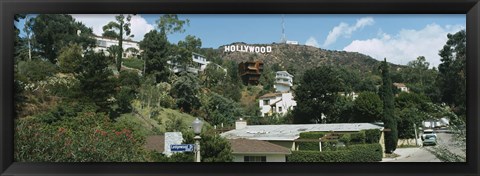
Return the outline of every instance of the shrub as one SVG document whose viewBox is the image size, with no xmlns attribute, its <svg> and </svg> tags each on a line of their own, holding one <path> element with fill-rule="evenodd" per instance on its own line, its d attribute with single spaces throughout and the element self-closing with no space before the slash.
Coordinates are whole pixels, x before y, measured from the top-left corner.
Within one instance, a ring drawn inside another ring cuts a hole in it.
<svg viewBox="0 0 480 176">
<path fill-rule="evenodd" d="M 368 144 L 379 143 L 379 142 L 381 135 L 381 131 L 378 129 L 368 129 L 370 130 L 365 130 L 365 138 L 366 136 L 365 142 Z"/>
<path fill-rule="evenodd" d="M 123 62 L 122 64 L 126 67 L 132 68 L 140 70 L 143 70 L 144 65 L 144 61 L 140 59 L 136 59 L 132 58 L 130 59 L 126 59 L 122 60 Z"/>
<path fill-rule="evenodd" d="M 378 144 L 368 144 L 354 145 L 348 146 L 348 151 L 349 149 L 351 151 L 350 155 L 349 155 L 352 161 L 350 162 L 370 162 L 381 161 L 383 156 L 383 153 L 381 145 L 377 143 Z"/>
<path fill-rule="evenodd" d="M 320 152 L 316 151 L 293 151 L 291 155 L 287 156 L 287 162 L 377 162 L 382 160 L 382 148 L 380 144 L 362 144 L 358 145 L 352 145 L 348 147 L 344 150 L 328 151 L 324 151 Z"/>
<path fill-rule="evenodd" d="M 90 112 L 79 112 L 74 116 L 60 119 L 50 124 L 43 122 L 35 117 L 16 119 L 14 159 L 18 162 L 135 162 L 146 161 L 147 154 L 143 148 L 144 138 L 136 138 L 134 132 L 129 129 L 115 130 L 113 125 L 107 115 Z"/>
<path fill-rule="evenodd" d="M 317 142 L 300 142 L 298 143 L 299 147 L 299 150 L 308 150 L 319 151 L 319 143 Z M 303 132 L 305 133 L 300 133 L 300 135 L 299 139 L 318 139 L 322 137 L 327 133 L 324 132 Z M 323 141 L 322 143 L 322 149 L 325 147 Z"/>
<path fill-rule="evenodd" d="M 347 146 L 348 146 L 351 140 L 351 135 L 349 134 L 344 134 L 340 137 L 339 141 L 342 142 Z"/>
<path fill-rule="evenodd" d="M 351 133 L 350 136 L 351 137 L 350 144 L 365 144 L 366 139 L 366 135 L 364 131 L 360 131 L 356 133 Z"/>
</svg>

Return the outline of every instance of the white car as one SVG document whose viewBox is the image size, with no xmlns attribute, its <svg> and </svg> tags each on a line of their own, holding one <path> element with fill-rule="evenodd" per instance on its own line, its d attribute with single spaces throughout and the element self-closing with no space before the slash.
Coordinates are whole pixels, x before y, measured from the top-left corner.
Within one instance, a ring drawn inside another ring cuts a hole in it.
<svg viewBox="0 0 480 176">
<path fill-rule="evenodd" d="M 432 129 L 425 129 L 423 132 L 422 136 L 421 137 L 422 140 L 425 140 L 426 135 L 434 135 L 436 139 L 437 137 L 437 136 L 434 130 Z"/>
</svg>

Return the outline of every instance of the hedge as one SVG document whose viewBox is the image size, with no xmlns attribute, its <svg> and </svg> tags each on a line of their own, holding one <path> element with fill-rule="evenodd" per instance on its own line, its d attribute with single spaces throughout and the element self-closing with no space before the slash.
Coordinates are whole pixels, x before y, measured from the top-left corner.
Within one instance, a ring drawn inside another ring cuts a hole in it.
<svg viewBox="0 0 480 176">
<path fill-rule="evenodd" d="M 363 130 L 365 131 L 365 135 L 366 137 L 365 142 L 370 144 L 375 143 L 379 143 L 381 135 L 381 131 L 378 129 L 371 129 L 367 130 Z"/>
<path fill-rule="evenodd" d="M 366 140 L 366 136 L 365 131 L 361 130 L 363 131 L 360 131 L 356 133 L 350 133 L 350 144 L 365 144 Z"/>
<path fill-rule="evenodd" d="M 315 151 L 293 151 L 291 155 L 287 156 L 287 162 L 377 162 L 382 160 L 383 153 L 381 145 L 377 143 L 378 144 L 364 144 L 354 145 L 348 146 L 346 150 L 328 151 L 321 151 L 323 152 Z"/>
</svg>

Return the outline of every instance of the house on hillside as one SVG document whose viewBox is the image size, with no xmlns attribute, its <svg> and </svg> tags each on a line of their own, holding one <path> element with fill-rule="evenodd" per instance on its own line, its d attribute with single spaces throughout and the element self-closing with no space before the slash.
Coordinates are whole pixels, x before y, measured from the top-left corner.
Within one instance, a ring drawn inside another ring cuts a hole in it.
<svg viewBox="0 0 480 176">
<path fill-rule="evenodd" d="M 246 62 L 241 62 L 238 67 L 239 74 L 245 86 L 246 85 L 258 85 L 260 77 L 263 71 L 263 62 L 259 61 L 248 61 Z"/>
<path fill-rule="evenodd" d="M 109 47 L 116 45 L 118 46 L 118 40 L 114 38 L 101 36 L 94 35 L 93 37 L 96 41 L 96 47 L 92 49 L 96 52 L 102 52 L 106 54 L 107 56 L 111 54 L 108 50 Z M 124 39 L 122 43 L 123 53 L 122 58 L 125 58 L 134 57 L 139 54 L 140 54 L 141 51 L 139 46 L 139 42 L 131 40 L 132 39 Z M 136 50 L 138 52 L 133 52 Z"/>
<path fill-rule="evenodd" d="M 290 74 L 286 71 L 277 71 L 276 74 L 275 80 L 274 87 L 276 90 L 276 92 L 289 92 L 291 88 L 293 85 L 293 75 Z"/>
<path fill-rule="evenodd" d="M 259 98 L 259 105 L 262 117 L 274 115 L 272 114 L 278 114 L 285 115 L 289 110 L 293 110 L 296 106 L 296 102 L 293 98 L 293 93 L 289 92 L 283 93 L 278 92 L 276 93 L 268 93 L 260 97 Z"/>
<path fill-rule="evenodd" d="M 221 136 L 230 139 L 243 139 L 258 140 L 265 141 L 288 148 L 292 151 L 297 151 L 299 146 L 297 142 L 299 142 L 300 133 L 307 132 L 329 132 L 342 133 L 357 132 L 362 130 L 375 129 L 384 130 L 384 127 L 369 123 L 346 123 L 324 124 L 295 124 L 273 125 L 247 125 L 247 122 L 243 120 L 238 120 L 235 125 L 235 129 L 222 133 Z M 384 137 L 383 132 L 380 139 L 380 143 L 384 149 Z"/>
<path fill-rule="evenodd" d="M 192 53 L 192 65 L 186 67 L 180 64 L 172 61 L 168 61 L 166 62 L 170 65 L 170 69 L 175 73 L 178 73 L 184 71 L 185 71 L 195 74 L 199 74 L 199 72 L 202 72 L 210 62 L 206 59 L 206 57 L 200 54 L 196 53 Z"/>
<path fill-rule="evenodd" d="M 408 93 L 409 92 L 409 88 L 403 83 L 393 83 L 394 86 L 402 92 L 407 92 Z"/>
</svg>

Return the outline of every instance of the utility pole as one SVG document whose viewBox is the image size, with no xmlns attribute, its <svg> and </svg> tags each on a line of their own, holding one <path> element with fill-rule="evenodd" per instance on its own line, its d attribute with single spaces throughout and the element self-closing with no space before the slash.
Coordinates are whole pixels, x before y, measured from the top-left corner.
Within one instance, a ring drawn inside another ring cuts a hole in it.
<svg viewBox="0 0 480 176">
<path fill-rule="evenodd" d="M 418 140 L 417 142 L 418 139 L 417 134 L 417 130 L 416 125 L 414 122 L 414 126 L 415 140 L 415 146 L 418 146 Z"/>
<path fill-rule="evenodd" d="M 284 17 L 283 13 L 282 16 L 282 35 L 280 43 L 281 42 L 282 43 L 286 43 L 285 27 Z"/>
</svg>

